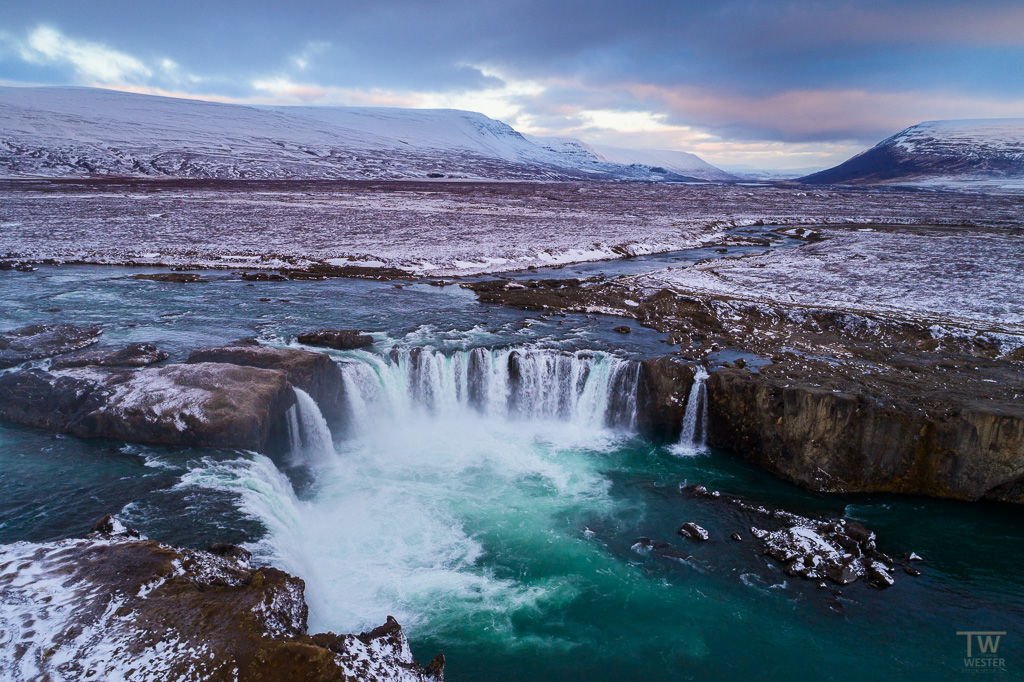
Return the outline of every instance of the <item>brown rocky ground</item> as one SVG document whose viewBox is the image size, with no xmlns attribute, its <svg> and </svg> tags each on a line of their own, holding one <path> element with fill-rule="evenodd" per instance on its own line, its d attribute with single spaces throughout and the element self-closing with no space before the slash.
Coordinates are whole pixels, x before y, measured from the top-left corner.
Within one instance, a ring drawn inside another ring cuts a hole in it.
<svg viewBox="0 0 1024 682">
<path fill-rule="evenodd" d="M 0 624 L 8 640 L 0 650 L 0 668 L 14 679 L 234 680 L 429 681 L 443 680 L 443 655 L 425 668 L 414 662 L 401 626 L 390 617 L 385 625 L 360 635 L 307 634 L 304 581 L 274 568 L 250 566 L 248 551 L 231 545 L 214 545 L 209 552 L 178 548 L 143 539 L 108 516 L 99 522 L 89 537 L 42 544 L 21 543 L 0 547 Z"/>
<path fill-rule="evenodd" d="M 836 267 L 833 248 L 823 274 L 812 266 L 829 252 L 828 240 L 843 238 L 847 253 L 868 253 L 857 244 L 883 249 L 897 242 L 837 228 L 794 250 L 609 280 L 490 281 L 466 284 L 483 300 L 531 309 L 594 312 L 631 317 L 668 335 L 676 357 L 721 367 L 709 380 L 710 444 L 737 451 L 782 476 L 812 489 L 839 492 L 878 490 L 970 499 L 989 498 L 1024 502 L 1024 336 L 1015 297 L 1021 281 L 1008 281 L 1006 269 L 1021 268 L 1013 254 L 1020 237 L 959 229 L 941 233 L 944 247 L 977 248 L 964 240 L 987 240 L 988 258 L 1015 259 L 965 278 L 958 277 L 956 257 L 947 259 L 945 269 L 917 276 L 923 290 L 934 289 L 933 299 L 893 296 L 889 280 L 904 281 L 912 292 L 914 253 L 887 254 L 865 268 L 867 257 L 855 259 L 855 267 Z M 721 350 L 746 350 L 734 363 L 721 361 Z M 882 235 L 903 234 L 903 229 L 888 227 Z M 781 271 L 789 274 L 788 281 L 774 278 Z M 857 300 L 841 300 L 851 290 Z"/>
</svg>

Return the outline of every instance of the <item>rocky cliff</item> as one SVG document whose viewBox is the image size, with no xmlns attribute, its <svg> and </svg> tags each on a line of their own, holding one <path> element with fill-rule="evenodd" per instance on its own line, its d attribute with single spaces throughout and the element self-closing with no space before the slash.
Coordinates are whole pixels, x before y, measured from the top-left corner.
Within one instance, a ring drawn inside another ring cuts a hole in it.
<svg viewBox="0 0 1024 682">
<path fill-rule="evenodd" d="M 789 480 L 815 490 L 830 492 L 882 491 L 974 500 L 985 498 L 1022 503 L 1024 499 L 1024 409 L 1020 406 L 950 405 L 944 410 L 923 408 L 906 401 L 849 387 L 841 390 L 800 381 L 791 376 L 725 368 L 712 374 L 709 380 L 709 444 L 741 453 L 744 457 Z"/>
</svg>

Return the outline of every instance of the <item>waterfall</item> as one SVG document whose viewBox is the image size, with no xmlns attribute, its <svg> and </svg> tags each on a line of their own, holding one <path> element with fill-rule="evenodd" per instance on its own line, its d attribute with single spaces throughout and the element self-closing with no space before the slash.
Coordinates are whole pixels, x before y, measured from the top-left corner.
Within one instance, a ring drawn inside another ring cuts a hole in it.
<svg viewBox="0 0 1024 682">
<path fill-rule="evenodd" d="M 594 428 L 635 429 L 637 417 L 637 389 L 640 365 L 607 353 L 582 351 L 570 352 L 534 348 L 477 349 L 446 352 L 416 346 L 410 349 L 395 349 L 385 357 L 367 353 L 364 357 L 349 360 L 342 365 L 347 406 L 351 424 L 366 424 L 383 412 L 399 419 L 418 409 L 439 416 L 456 416 L 466 410 L 473 410 L 483 415 L 518 420 L 557 420 Z"/>
<path fill-rule="evenodd" d="M 703 366 L 698 366 L 694 378 L 694 383 L 687 399 L 680 440 L 673 450 L 678 455 L 689 455 L 698 454 L 706 451 L 707 425 L 708 421 L 706 379 L 710 376 Z"/>
<path fill-rule="evenodd" d="M 296 403 L 285 413 L 289 435 L 289 458 L 293 464 L 319 465 L 332 461 L 336 457 L 331 433 L 326 421 L 314 399 L 302 389 L 294 388 Z"/>
</svg>

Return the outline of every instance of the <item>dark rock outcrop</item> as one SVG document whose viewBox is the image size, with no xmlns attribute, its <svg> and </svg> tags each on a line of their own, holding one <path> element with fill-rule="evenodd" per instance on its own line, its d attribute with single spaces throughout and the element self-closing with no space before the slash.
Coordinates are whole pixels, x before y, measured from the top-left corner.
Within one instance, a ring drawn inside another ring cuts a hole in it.
<svg viewBox="0 0 1024 682">
<path fill-rule="evenodd" d="M 105 437 L 127 441 L 173 445 L 237 448 L 265 451 L 270 443 L 281 442 L 284 412 L 294 403 L 295 395 L 284 372 L 222 363 L 176 364 L 139 370 L 100 369 L 91 367 L 50 371 L 30 369 L 0 375 L 0 420 L 40 427 L 84 437 Z"/>
<path fill-rule="evenodd" d="M 306 392 L 315 400 L 332 430 L 340 425 L 344 417 L 343 384 L 342 372 L 332 358 L 325 354 L 292 348 L 278 348 L 246 344 L 196 350 L 188 358 L 188 363 L 215 362 L 283 371 L 289 383 Z"/>
<path fill-rule="evenodd" d="M 260 271 L 255 271 L 253 272 L 246 272 L 241 274 L 241 279 L 245 281 L 276 282 L 281 282 L 288 281 L 288 277 L 275 273 Z"/>
<path fill-rule="evenodd" d="M 138 274 L 133 276 L 133 279 L 140 280 L 145 280 L 162 282 L 183 283 L 203 282 L 208 281 L 198 274 L 190 272 L 172 272 L 168 273 Z"/>
<path fill-rule="evenodd" d="M 708 531 L 699 525 L 693 522 L 686 522 L 680 526 L 677 532 L 678 535 L 692 540 L 701 541 L 709 541 L 709 536 Z"/>
<path fill-rule="evenodd" d="M 99 327 L 70 324 L 39 325 L 35 324 L 0 334 L 0 369 L 12 367 L 31 360 L 44 358 L 80 350 L 97 342 L 101 332 Z"/>
<path fill-rule="evenodd" d="M 681 493 L 696 499 L 713 509 L 721 522 L 743 523 L 757 541 L 749 548 L 780 564 L 787 575 L 815 581 L 822 587 L 827 580 L 842 587 L 862 579 L 873 588 L 884 589 L 895 583 L 891 573 L 899 563 L 877 548 L 875 534 L 856 521 L 844 518 L 816 518 L 800 515 L 784 509 L 768 507 L 734 495 L 708 490 L 699 484 L 681 488 Z M 730 536 L 735 540 L 742 540 L 742 536 L 735 532 Z"/>
<path fill-rule="evenodd" d="M 157 363 L 167 359 L 169 354 L 158 349 L 155 345 L 146 343 L 135 343 L 116 351 L 99 351 L 79 354 L 54 360 L 51 365 L 51 369 L 62 369 L 89 366 L 116 367 L 142 367 Z"/>
<path fill-rule="evenodd" d="M 642 360 L 638 388 L 638 428 L 644 436 L 660 441 L 673 441 L 678 440 L 685 411 L 685 402 L 694 382 L 695 370 L 692 364 L 682 362 L 670 357 L 662 357 Z"/>
<path fill-rule="evenodd" d="M 435 659 L 430 670 L 414 663 L 402 628 L 390 617 L 386 625 L 359 635 L 307 634 L 307 608 L 302 580 L 272 567 L 252 567 L 246 555 L 219 554 L 173 547 L 144 539 L 108 517 L 89 537 L 42 544 L 21 543 L 0 547 L 0 563 L 9 568 L 0 575 L 0 589 L 20 623 L 46 622 L 51 628 L 23 628 L 19 644 L 0 650 L 0 669 L 21 671 L 27 679 L 47 679 L 59 669 L 62 679 L 183 679 L 259 681 L 396 680 L 443 680 L 443 658 Z"/>
<path fill-rule="evenodd" d="M 337 330 L 323 329 L 295 336 L 296 340 L 303 344 L 330 348 L 340 350 L 350 350 L 367 347 L 373 345 L 373 337 L 356 330 Z"/>
<path fill-rule="evenodd" d="M 944 413 L 809 385 L 786 383 L 778 377 L 727 368 L 713 373 L 708 381 L 709 411 L 709 445 L 732 450 L 787 479 L 814 490 L 836 492 L 879 491 L 917 494 L 971 500 L 989 498 L 1024 503 L 1024 407 L 962 403 Z"/>
</svg>

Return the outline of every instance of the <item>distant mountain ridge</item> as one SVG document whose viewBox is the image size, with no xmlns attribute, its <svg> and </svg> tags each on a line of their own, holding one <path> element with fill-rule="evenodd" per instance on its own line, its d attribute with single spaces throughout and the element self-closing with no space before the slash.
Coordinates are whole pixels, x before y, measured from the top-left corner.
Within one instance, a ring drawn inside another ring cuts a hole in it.
<svg viewBox="0 0 1024 682">
<path fill-rule="evenodd" d="M 594 161 L 627 166 L 637 166 L 661 169 L 668 173 L 711 181 L 733 181 L 738 179 L 736 176 L 712 165 L 692 153 L 668 150 L 638 150 L 608 146 L 590 145 L 573 138 L 547 137 L 538 137 L 526 135 L 526 138 L 548 149 L 563 155 L 579 158 L 583 163 Z"/>
<path fill-rule="evenodd" d="M 929 121 L 912 126 L 890 137 L 838 166 L 803 177 L 799 181 L 812 184 L 931 184 L 936 185 L 973 183 L 1024 182 L 1024 118 Z"/>
<path fill-rule="evenodd" d="M 672 168 L 646 163 L 621 163 L 609 160 L 578 140 L 552 145 L 539 144 L 505 124 L 479 113 L 455 110 L 341 107 L 252 106 L 160 97 L 91 88 L 46 87 L 40 88 L 0 87 L 0 177 L 122 176 L 199 178 L 304 179 L 389 179 L 434 178 L 520 180 L 629 180 L 678 181 L 731 179 L 729 175 L 693 156 L 697 163 Z"/>
</svg>

